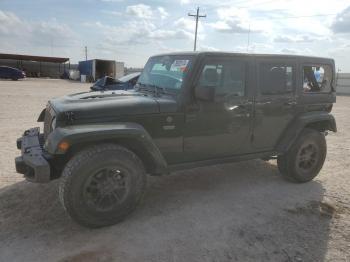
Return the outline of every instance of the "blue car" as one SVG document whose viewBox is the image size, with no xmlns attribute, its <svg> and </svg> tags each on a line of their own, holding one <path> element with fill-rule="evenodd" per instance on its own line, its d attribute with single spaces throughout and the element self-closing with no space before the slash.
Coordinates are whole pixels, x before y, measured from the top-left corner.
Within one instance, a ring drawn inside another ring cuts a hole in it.
<svg viewBox="0 0 350 262">
<path fill-rule="evenodd" d="M 141 73 L 137 72 L 138 73 L 132 73 L 122 77 L 118 79 L 115 79 L 111 77 L 107 76 L 101 78 L 96 81 L 93 86 L 89 87 L 92 91 L 96 91 L 117 90 L 124 90 L 133 89 Z"/>
<path fill-rule="evenodd" d="M 20 70 L 19 69 L 6 66 L 0 66 L 0 78 L 6 79 L 10 79 L 15 80 L 21 79 L 26 77 L 26 73 L 25 75 L 24 71 Z"/>
</svg>

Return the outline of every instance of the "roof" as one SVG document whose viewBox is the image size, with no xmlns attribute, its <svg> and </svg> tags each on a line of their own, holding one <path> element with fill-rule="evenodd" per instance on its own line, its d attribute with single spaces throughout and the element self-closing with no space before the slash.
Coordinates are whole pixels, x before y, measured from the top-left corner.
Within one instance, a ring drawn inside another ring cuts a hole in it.
<svg viewBox="0 0 350 262">
<path fill-rule="evenodd" d="M 77 62 L 80 63 L 89 63 L 93 61 L 97 61 L 108 62 L 113 62 L 113 63 L 117 61 L 113 60 L 101 59 L 90 59 L 88 60 L 84 60 Z"/>
<path fill-rule="evenodd" d="M 191 55 L 195 56 L 202 55 L 213 55 L 234 56 L 241 56 L 260 57 L 264 57 L 268 58 L 271 57 L 290 58 L 297 57 L 301 58 L 324 59 L 332 59 L 330 58 L 325 57 L 307 56 L 301 55 L 281 54 L 268 54 L 248 53 L 240 53 L 232 52 L 212 51 L 185 51 L 183 52 L 174 52 L 161 54 L 155 55 L 153 56 L 172 55 Z"/>
<path fill-rule="evenodd" d="M 54 57 L 40 56 L 25 55 L 15 54 L 6 54 L 0 53 L 0 59 L 9 59 L 16 60 L 29 61 L 44 62 L 63 63 L 69 61 L 69 58 Z"/>
</svg>

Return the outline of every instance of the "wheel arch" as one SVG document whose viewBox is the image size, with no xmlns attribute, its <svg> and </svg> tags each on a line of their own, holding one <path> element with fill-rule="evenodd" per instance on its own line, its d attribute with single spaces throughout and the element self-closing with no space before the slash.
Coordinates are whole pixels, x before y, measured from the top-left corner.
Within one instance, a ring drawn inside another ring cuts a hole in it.
<svg viewBox="0 0 350 262">
<path fill-rule="evenodd" d="M 278 141 L 275 149 L 276 149 L 277 154 L 282 154 L 286 152 L 291 146 L 299 136 L 303 129 L 308 128 L 316 130 L 320 132 L 324 132 L 328 131 L 337 132 L 337 128 L 335 119 L 333 115 L 327 112 L 320 111 L 322 112 L 316 112 L 310 112 L 302 114 L 295 118 L 288 126 Z"/>
<path fill-rule="evenodd" d="M 51 155 L 59 155 L 68 161 L 73 155 L 85 148 L 94 145 L 104 143 L 112 143 L 120 145 L 135 153 L 143 163 L 147 173 L 154 175 L 159 175 L 165 173 L 167 168 L 167 164 L 162 154 L 146 130 L 141 125 L 133 123 L 122 123 L 118 124 L 98 125 L 86 125 L 74 126 L 63 128 L 57 128 L 49 135 L 45 144 L 45 148 Z M 58 146 L 63 140 L 69 143 L 69 149 L 64 152 L 59 149 Z"/>
</svg>

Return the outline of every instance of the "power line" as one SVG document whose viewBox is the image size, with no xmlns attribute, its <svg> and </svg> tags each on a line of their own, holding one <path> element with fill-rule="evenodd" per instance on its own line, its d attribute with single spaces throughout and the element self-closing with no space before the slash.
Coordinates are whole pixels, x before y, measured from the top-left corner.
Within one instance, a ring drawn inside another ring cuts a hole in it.
<svg viewBox="0 0 350 262">
<path fill-rule="evenodd" d="M 199 7 L 197 7 L 197 10 L 195 15 L 193 14 L 188 13 L 188 16 L 196 17 L 195 33 L 194 47 L 194 51 L 196 51 L 197 39 L 198 23 L 199 18 L 204 18 L 207 16 L 205 15 L 199 15 Z"/>
<path fill-rule="evenodd" d="M 275 20 L 287 19 L 304 18 L 318 17 L 331 16 L 335 16 L 338 14 L 320 14 L 316 15 L 310 15 L 298 16 L 294 16 L 278 17 L 263 18 L 261 17 L 260 19 L 268 19 L 273 20 L 277 19 Z M 259 18 L 259 17 L 257 18 L 258 20 Z"/>
</svg>

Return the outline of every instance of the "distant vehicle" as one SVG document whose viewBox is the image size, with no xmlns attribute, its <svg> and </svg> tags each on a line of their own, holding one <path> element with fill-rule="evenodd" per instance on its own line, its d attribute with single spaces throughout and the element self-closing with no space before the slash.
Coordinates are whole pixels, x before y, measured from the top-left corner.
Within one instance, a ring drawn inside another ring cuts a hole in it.
<svg viewBox="0 0 350 262">
<path fill-rule="evenodd" d="M 6 66 L 0 66 L 0 78 L 6 79 L 10 79 L 15 80 L 21 79 L 26 77 L 26 73 L 25 75 L 24 71 L 20 70 L 19 69 Z"/>
<path fill-rule="evenodd" d="M 135 72 L 137 73 L 132 73 L 117 79 L 111 78 L 113 77 L 106 76 L 97 80 L 90 88 L 93 91 L 114 90 L 124 90 L 133 89 L 141 73 L 139 72 Z"/>
</svg>

